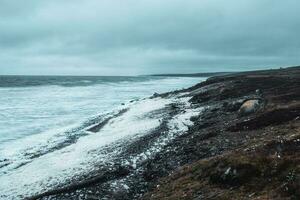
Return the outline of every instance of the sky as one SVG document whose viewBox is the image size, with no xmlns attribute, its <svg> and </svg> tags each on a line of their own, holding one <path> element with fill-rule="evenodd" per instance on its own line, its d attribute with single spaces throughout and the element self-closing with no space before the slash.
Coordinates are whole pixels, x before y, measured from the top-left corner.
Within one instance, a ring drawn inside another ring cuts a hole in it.
<svg viewBox="0 0 300 200">
<path fill-rule="evenodd" d="M 164 73 L 187 73 L 225 71 L 235 71 L 272 68 L 300 65 L 300 23 L 299 16 L 300 0 L 294 0 L 128 0 L 0 0 L 0 74 L 6 75 L 134 75 Z"/>
</svg>

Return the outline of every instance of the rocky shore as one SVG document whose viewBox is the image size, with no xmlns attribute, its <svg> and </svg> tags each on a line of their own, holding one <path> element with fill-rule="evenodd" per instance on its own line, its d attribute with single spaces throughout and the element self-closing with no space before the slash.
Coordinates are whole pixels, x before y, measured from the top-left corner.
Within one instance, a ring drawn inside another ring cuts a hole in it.
<svg viewBox="0 0 300 200">
<path fill-rule="evenodd" d="M 188 89 L 162 94 L 156 94 L 151 98 L 189 98 L 189 104 L 185 104 L 180 101 L 171 103 L 166 108 L 156 111 L 153 116 L 163 116 L 159 127 L 148 134 L 130 141 L 121 147 L 122 151 L 109 165 L 99 166 L 99 170 L 84 178 L 79 182 L 72 182 L 64 187 L 31 197 L 28 199 L 300 199 L 300 67 L 293 67 L 284 69 L 246 72 L 213 77 Z M 189 119 L 194 123 L 186 124 L 187 128 L 173 133 L 168 125 L 170 121 L 177 116 L 181 116 L 192 111 L 198 113 Z M 145 155 L 145 159 L 141 159 L 133 165 L 127 158 Z M 91 129 L 97 131 L 104 125 L 101 124 Z"/>
<path fill-rule="evenodd" d="M 155 188 L 151 189 L 142 199 L 300 199 L 300 92 L 300 66 L 286 69 L 263 71 L 257 71 L 210 78 L 206 81 L 186 90 L 192 97 L 191 102 L 197 106 L 207 106 L 206 110 L 200 115 L 192 119 L 194 123 L 187 133 L 178 138 L 171 146 L 176 150 L 171 155 L 187 164 L 158 181 Z"/>
</svg>

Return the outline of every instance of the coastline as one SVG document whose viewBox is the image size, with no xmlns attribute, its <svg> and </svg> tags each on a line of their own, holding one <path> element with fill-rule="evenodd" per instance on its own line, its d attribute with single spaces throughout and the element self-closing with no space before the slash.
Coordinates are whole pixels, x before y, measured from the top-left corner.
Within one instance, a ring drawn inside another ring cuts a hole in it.
<svg viewBox="0 0 300 200">
<path fill-rule="evenodd" d="M 177 139 L 183 148 L 177 157 L 188 158 L 187 164 L 178 169 L 169 176 L 158 181 L 157 186 L 142 199 L 299 199 L 300 177 L 300 125 L 299 121 L 300 113 L 300 67 L 292 67 L 284 69 L 247 72 L 211 78 L 206 81 L 186 90 L 192 97 L 191 102 L 198 106 L 210 105 L 199 117 L 193 118 L 194 124 L 185 135 Z"/>
<path fill-rule="evenodd" d="M 209 79 L 187 89 L 154 95 L 151 99 L 173 99 L 163 108 L 155 111 L 151 117 L 161 117 L 161 122 L 159 126 L 147 134 L 127 141 L 121 144 L 121 151 L 110 166 L 101 166 L 88 177 L 81 177 L 81 181 L 74 181 L 61 188 L 56 189 L 28 198 L 33 199 L 129 199 L 232 199 L 255 198 L 267 199 L 300 198 L 298 189 L 300 185 L 299 171 L 300 157 L 300 126 L 299 122 L 300 110 L 299 98 L 300 82 L 300 67 L 293 67 L 279 70 L 257 71 L 233 74 L 209 78 Z M 145 159 L 139 159 L 135 165 L 125 162 L 128 158 L 143 157 L 146 151 L 150 151 Z M 170 129 L 170 123 L 175 117 L 176 123 L 184 121 L 184 126 Z M 177 128 L 178 130 L 170 140 L 166 139 Z M 194 123 L 189 123 L 190 119 Z"/>
</svg>

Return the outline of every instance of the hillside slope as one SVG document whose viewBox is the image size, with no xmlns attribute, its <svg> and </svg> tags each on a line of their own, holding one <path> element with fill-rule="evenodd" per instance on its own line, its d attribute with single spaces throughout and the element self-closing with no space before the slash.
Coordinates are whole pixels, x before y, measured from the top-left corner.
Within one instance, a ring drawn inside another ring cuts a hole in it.
<svg viewBox="0 0 300 200">
<path fill-rule="evenodd" d="M 197 117 L 193 117 L 194 125 L 190 127 L 188 132 L 180 137 L 173 144 L 175 149 L 179 149 L 175 152 L 177 159 L 181 157 L 187 163 L 165 177 L 160 179 L 142 199 L 300 199 L 300 85 L 300 67 L 285 68 L 287 69 L 248 72 L 211 78 L 204 82 L 181 92 L 185 92 L 187 96 L 191 96 L 191 101 L 195 107 L 203 106 L 207 108 Z"/>
</svg>

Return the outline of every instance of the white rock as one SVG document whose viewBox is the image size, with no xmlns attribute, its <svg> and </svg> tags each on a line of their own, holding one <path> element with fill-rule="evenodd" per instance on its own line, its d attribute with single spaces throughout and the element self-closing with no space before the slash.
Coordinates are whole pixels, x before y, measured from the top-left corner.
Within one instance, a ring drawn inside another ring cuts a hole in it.
<svg viewBox="0 0 300 200">
<path fill-rule="evenodd" d="M 244 115 L 247 114 L 253 113 L 257 111 L 259 109 L 260 105 L 260 101 L 256 99 L 251 99 L 253 100 L 248 100 L 243 103 L 239 110 L 239 113 Z"/>
</svg>

